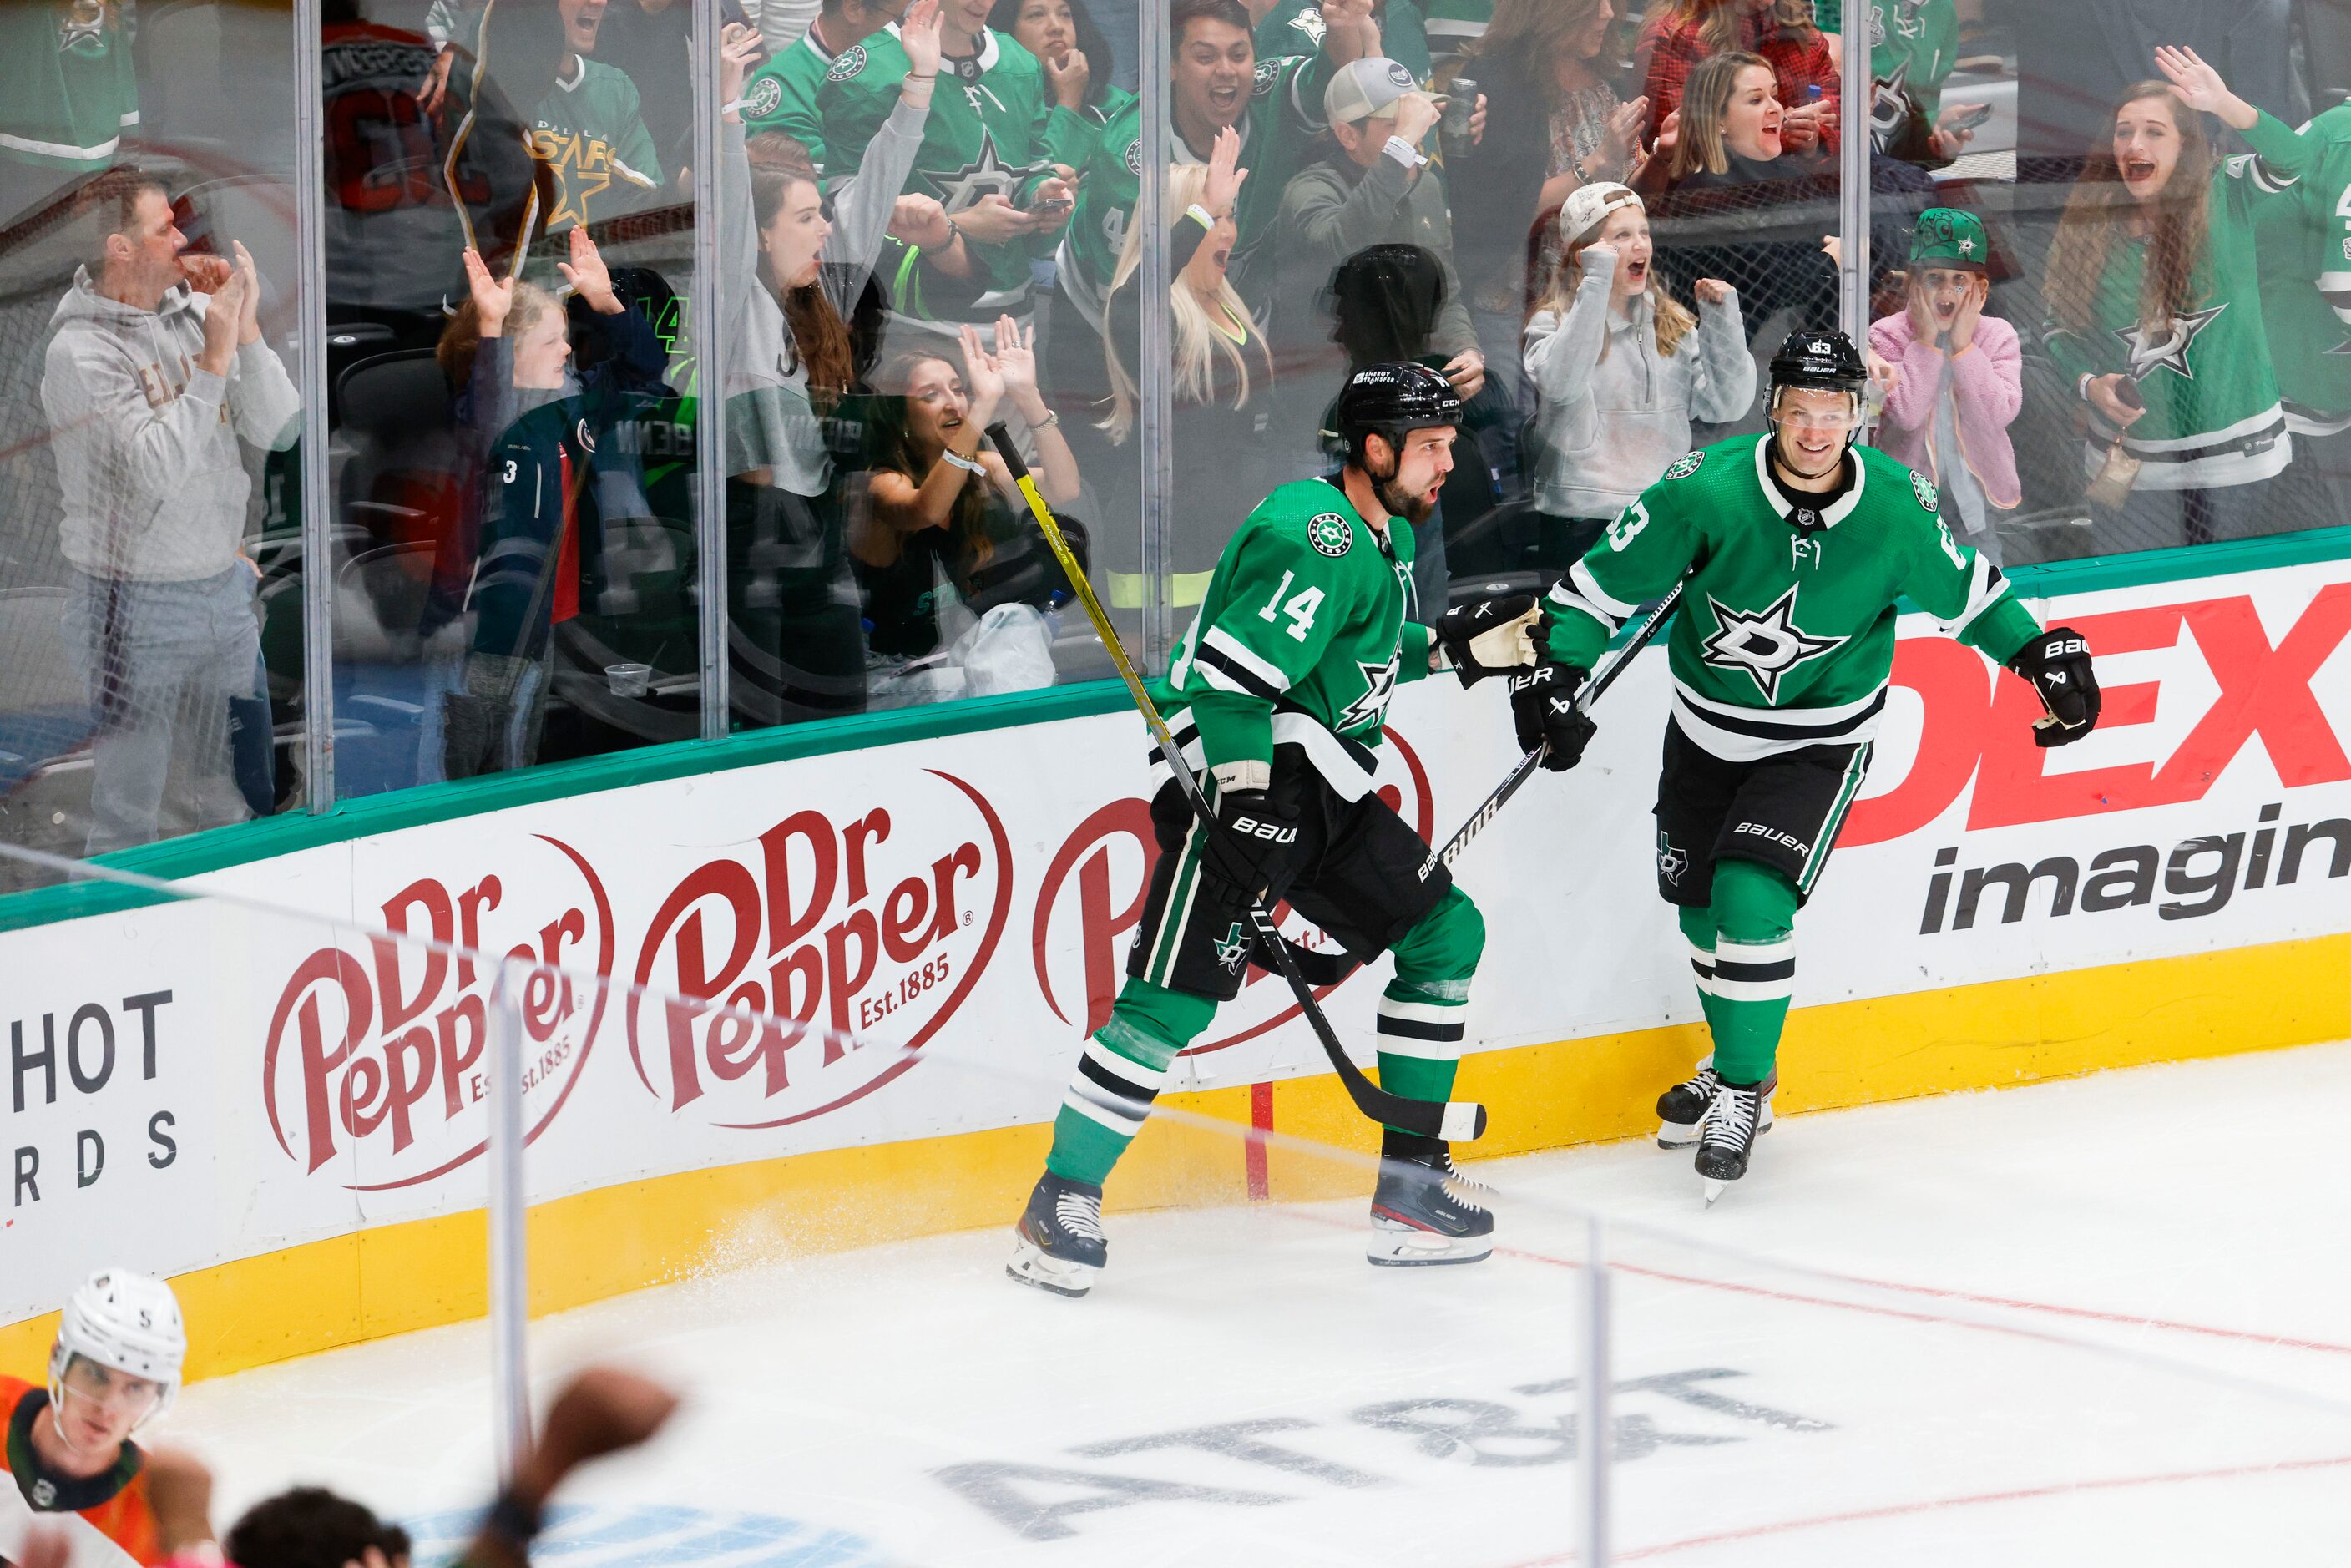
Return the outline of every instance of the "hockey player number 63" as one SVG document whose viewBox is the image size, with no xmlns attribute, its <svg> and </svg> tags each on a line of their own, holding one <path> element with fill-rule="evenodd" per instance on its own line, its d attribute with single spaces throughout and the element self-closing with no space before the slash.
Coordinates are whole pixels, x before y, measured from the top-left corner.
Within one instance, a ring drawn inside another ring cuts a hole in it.
<svg viewBox="0 0 2351 1568">
<path fill-rule="evenodd" d="M 1278 612 L 1290 619 L 1289 634 L 1296 641 L 1303 642 L 1324 595 L 1322 589 L 1309 587 L 1283 603 L 1283 599 L 1294 580 L 1294 572 L 1286 570 L 1275 591 L 1258 614 L 1262 621 L 1274 622 Z"/>
<path fill-rule="evenodd" d="M 1607 536 L 1612 549 L 1622 552 L 1651 519 L 1643 504 L 1636 500 L 1608 528 Z"/>
</svg>

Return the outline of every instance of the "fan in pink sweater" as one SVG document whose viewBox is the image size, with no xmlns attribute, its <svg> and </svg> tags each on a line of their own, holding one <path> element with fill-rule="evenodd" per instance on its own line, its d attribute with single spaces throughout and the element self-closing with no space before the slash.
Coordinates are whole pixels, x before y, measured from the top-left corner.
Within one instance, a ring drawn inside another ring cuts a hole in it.
<svg viewBox="0 0 2351 1568">
<path fill-rule="evenodd" d="M 1941 491 L 1941 514 L 1954 531 L 1997 564 L 2001 559 L 1996 521 L 2021 503 L 2021 489 L 2007 427 L 2017 417 L 2022 402 L 2021 355 L 2017 332 L 2007 321 L 1981 314 L 1989 291 L 1987 236 L 1979 218 L 1962 210 L 1935 207 L 1921 214 L 1914 230 L 1908 263 L 1907 309 L 1872 323 L 1873 373 L 1886 389 L 1886 404 L 1876 443 L 1885 452 L 1934 480 Z"/>
</svg>

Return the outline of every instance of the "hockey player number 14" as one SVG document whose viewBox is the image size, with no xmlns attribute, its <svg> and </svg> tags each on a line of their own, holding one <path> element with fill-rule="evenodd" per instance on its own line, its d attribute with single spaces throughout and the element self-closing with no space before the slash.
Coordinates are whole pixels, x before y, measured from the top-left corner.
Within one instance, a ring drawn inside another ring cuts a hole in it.
<svg viewBox="0 0 2351 1568">
<path fill-rule="evenodd" d="M 1325 593 L 1319 588 L 1308 587 L 1284 603 L 1283 599 L 1294 580 L 1294 572 L 1285 570 L 1280 582 L 1259 614 L 1260 619 L 1270 623 L 1276 620 L 1277 609 L 1290 621 L 1289 634 L 1296 641 L 1303 642 Z"/>
</svg>

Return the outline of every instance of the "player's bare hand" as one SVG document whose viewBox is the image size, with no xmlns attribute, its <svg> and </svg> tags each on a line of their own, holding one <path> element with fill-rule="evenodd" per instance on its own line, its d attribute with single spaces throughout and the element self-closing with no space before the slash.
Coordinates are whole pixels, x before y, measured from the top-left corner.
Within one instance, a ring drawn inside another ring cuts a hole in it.
<svg viewBox="0 0 2351 1568">
<path fill-rule="evenodd" d="M 1003 245 L 1030 234 L 1036 227 L 1038 219 L 1016 207 L 1001 193 L 990 192 L 955 216 L 967 239 L 981 245 Z"/>
<path fill-rule="evenodd" d="M 455 45 L 444 45 L 429 66 L 416 93 L 420 110 L 427 117 L 436 114 L 445 101 L 447 81 L 453 68 L 455 53 Z"/>
<path fill-rule="evenodd" d="M 485 338 L 501 336 L 504 322 L 511 306 L 514 287 L 512 279 L 494 277 L 476 249 L 469 246 L 462 254 L 471 299 L 475 308 L 479 335 Z"/>
<path fill-rule="evenodd" d="M 1082 110 L 1091 78 L 1090 64 L 1082 51 L 1073 47 L 1058 62 L 1047 57 L 1041 63 L 1056 104 L 1074 111 Z"/>
<path fill-rule="evenodd" d="M 1735 290 L 1726 281 L 1716 278 L 1700 278 L 1694 284 L 1694 293 L 1699 303 L 1707 307 L 1719 307 L 1729 302 Z"/>
<path fill-rule="evenodd" d="M 558 263 L 558 269 L 568 284 L 599 314 L 617 314 L 625 308 L 616 296 L 607 267 L 599 250 L 581 225 L 570 229 L 569 245 L 569 261 Z"/>
<path fill-rule="evenodd" d="M 640 1375 L 614 1367 L 596 1366 L 580 1371 L 558 1395 L 549 1413 L 539 1442 L 528 1463 L 540 1503 L 559 1479 L 584 1462 L 643 1444 L 660 1430 L 677 1407 L 679 1398 L 673 1391 Z"/>
<path fill-rule="evenodd" d="M 2118 394 L 2118 388 L 2127 378 L 2117 373 L 2094 377 L 2087 382 L 2085 390 L 2089 402 L 2110 424 L 2117 428 L 2126 428 L 2147 413 L 2143 401 L 2137 403 L 2126 402 Z"/>
<path fill-rule="evenodd" d="M 1475 349 L 1462 350 L 1447 362 L 1444 372 L 1448 382 L 1465 402 L 1478 395 L 1484 386 L 1486 378 L 1486 363 L 1482 352 Z"/>
<path fill-rule="evenodd" d="M 763 49 L 763 40 L 758 31 L 746 24 L 731 23 L 723 26 L 720 35 L 718 90 L 720 101 L 732 106 L 742 97 L 744 84 Z M 730 122 L 740 122 L 740 110 L 728 108 L 722 116 Z"/>
<path fill-rule="evenodd" d="M 1202 202 L 1212 217 L 1221 218 L 1231 214 L 1240 188 L 1249 176 L 1249 171 L 1238 167 L 1243 140 L 1237 131 L 1229 126 L 1219 131 L 1212 146 Z"/>
<path fill-rule="evenodd" d="M 900 22 L 900 43 L 908 57 L 912 74 L 935 77 L 941 57 L 944 12 L 939 0 L 918 0 L 907 8 Z"/>
</svg>

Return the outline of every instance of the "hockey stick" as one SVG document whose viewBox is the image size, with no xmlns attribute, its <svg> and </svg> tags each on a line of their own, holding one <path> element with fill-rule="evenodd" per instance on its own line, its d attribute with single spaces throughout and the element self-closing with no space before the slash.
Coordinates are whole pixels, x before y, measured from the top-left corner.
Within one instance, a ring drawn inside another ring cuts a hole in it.
<svg viewBox="0 0 2351 1568">
<path fill-rule="evenodd" d="M 1448 869 L 1538 768 L 1548 749 L 1547 743 L 1523 755 L 1503 781 L 1479 805 L 1439 852 L 1438 858 Z M 1677 582 L 1618 653 L 1579 693 L 1573 704 L 1578 714 L 1585 713 L 1663 626 L 1682 598 L 1683 583 Z M 1289 956 L 1315 987 L 1328 987 L 1346 978 L 1358 965 L 1351 958 L 1307 950 L 1280 938 Z"/>
<path fill-rule="evenodd" d="M 1374 1084 L 1352 1062 L 1285 946 L 1263 901 L 1252 901 L 1246 914 L 1258 946 L 1272 953 L 1276 965 L 1354 1104 L 1370 1120 L 1421 1136 L 1468 1142 L 1482 1135 L 1488 1117 L 1483 1104 L 1413 1100 L 1392 1093 Z M 1010 473 L 1153 736 L 1191 810 L 1209 835 L 1224 831 L 1145 687 L 1004 424 L 990 425 L 987 433 Z"/>
</svg>

